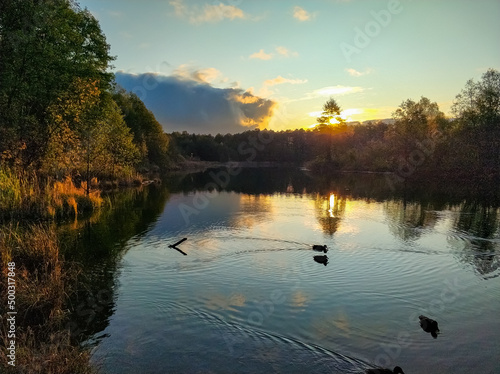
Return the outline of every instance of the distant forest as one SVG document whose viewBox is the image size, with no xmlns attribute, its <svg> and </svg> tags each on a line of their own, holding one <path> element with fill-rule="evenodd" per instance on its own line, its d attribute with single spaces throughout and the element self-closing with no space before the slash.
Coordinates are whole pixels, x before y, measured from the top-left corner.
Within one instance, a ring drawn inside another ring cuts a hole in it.
<svg viewBox="0 0 500 374">
<path fill-rule="evenodd" d="M 15 175 L 38 175 L 58 179 L 69 177 L 90 182 L 92 178 L 113 179 L 130 177 L 138 172 L 146 173 L 182 168 L 191 161 L 263 161 L 306 166 L 318 172 L 336 170 L 377 171 L 394 172 L 397 180 L 422 175 L 498 177 L 500 166 L 500 72 L 489 69 L 478 82 L 470 80 L 456 97 L 453 107 L 453 118 L 446 118 L 436 103 L 425 97 L 403 101 L 394 113 L 392 123 L 376 122 L 354 125 L 341 121 L 339 104 L 333 98 L 325 103 L 323 114 L 315 128 L 283 131 L 251 130 L 238 134 L 199 135 L 186 132 L 168 134 L 136 95 L 117 88 L 111 70 L 113 58 L 109 53 L 109 47 L 97 21 L 90 13 L 69 0 L 27 1 L 3 0 L 0 7 L 0 179 Z"/>
<path fill-rule="evenodd" d="M 491 69 L 484 73 L 479 83 L 469 80 L 462 92 L 457 95 L 452 110 L 455 117 L 447 118 L 439 109 L 438 104 L 422 96 L 418 102 L 410 99 L 403 102 L 393 114 L 393 121 L 372 121 L 367 124 L 350 124 L 343 121 L 340 116 L 341 108 L 333 98 L 325 103 L 323 114 L 318 120 L 319 125 L 309 130 L 290 130 L 278 132 L 263 130 L 253 130 L 233 135 L 199 135 L 177 132 L 170 135 L 174 153 L 186 159 L 218 161 L 267 161 L 308 166 L 311 170 L 320 172 L 337 170 L 393 172 L 397 181 L 420 176 L 441 178 L 446 177 L 460 178 L 470 176 L 488 178 L 498 178 L 500 174 L 500 72 Z"/>
</svg>

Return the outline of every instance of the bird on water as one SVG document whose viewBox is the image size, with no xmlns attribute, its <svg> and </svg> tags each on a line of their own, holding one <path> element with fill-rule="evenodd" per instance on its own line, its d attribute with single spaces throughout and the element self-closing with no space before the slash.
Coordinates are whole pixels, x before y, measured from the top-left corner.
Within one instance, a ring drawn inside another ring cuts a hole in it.
<svg viewBox="0 0 500 374">
<path fill-rule="evenodd" d="M 327 253 L 328 252 L 327 245 L 313 245 L 312 248 L 315 252 L 316 251 Z"/>
<path fill-rule="evenodd" d="M 428 317 L 421 315 L 419 316 L 420 324 L 421 328 L 426 332 L 431 333 L 432 338 L 437 338 L 437 333 L 440 332 L 437 321 L 434 320 Z"/>
</svg>

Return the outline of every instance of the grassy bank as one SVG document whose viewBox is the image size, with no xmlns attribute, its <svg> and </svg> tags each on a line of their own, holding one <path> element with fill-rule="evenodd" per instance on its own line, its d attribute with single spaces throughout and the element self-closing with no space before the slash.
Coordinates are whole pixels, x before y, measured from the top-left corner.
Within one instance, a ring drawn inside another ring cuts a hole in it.
<svg viewBox="0 0 500 374">
<path fill-rule="evenodd" d="M 97 371 L 90 364 L 90 353 L 75 344 L 75 340 L 70 338 L 70 332 L 67 328 L 70 308 L 69 301 L 76 291 L 81 267 L 76 264 L 65 261 L 61 251 L 61 245 L 57 237 L 55 221 L 61 219 L 70 220 L 99 211 L 101 207 L 111 205 L 110 199 L 101 197 L 101 190 L 119 187 L 138 186 L 154 182 L 143 178 L 140 174 L 124 176 L 120 179 L 109 179 L 102 181 L 93 178 L 87 190 L 87 182 L 67 177 L 59 180 L 21 171 L 16 172 L 0 164 L 0 294 L 5 296 L 0 305 L 0 343 L 3 347 L 0 352 L 0 372 L 12 373 L 75 374 L 95 373 Z M 9 277 L 15 279 L 15 293 L 16 325 L 15 336 L 16 358 L 15 367 L 9 366 L 8 348 L 10 343 L 7 309 L 8 305 Z M 9 275 L 9 263 L 15 263 L 14 276 Z M 22 226 L 12 222 L 23 222 Z"/>
<path fill-rule="evenodd" d="M 60 180 L 53 180 L 49 178 L 42 180 L 36 175 L 28 175 L 16 173 L 5 167 L 0 167 L 0 219 L 14 219 L 27 218 L 31 220 L 38 219 L 46 219 L 66 217 L 71 217 L 100 208 L 103 203 L 97 181 L 93 179 L 87 195 L 87 182 L 81 182 L 80 186 L 75 185 L 70 177 Z"/>
<path fill-rule="evenodd" d="M 79 268 L 74 264 L 64 263 L 54 226 L 34 224 L 23 228 L 11 226 L 0 227 L 0 247 L 1 263 L 0 294 L 7 295 L 9 271 L 8 264 L 15 263 L 14 277 L 9 277 L 15 279 L 15 310 L 17 311 L 15 323 L 15 368 L 6 364 L 9 360 L 7 351 L 11 338 L 8 337 L 9 325 L 6 320 L 6 313 L 2 311 L 2 322 L 0 328 L 0 339 L 3 346 L 0 352 L 0 357 L 6 373 L 86 374 L 95 372 L 89 363 L 89 352 L 70 344 L 70 334 L 64 327 L 67 321 L 66 301 L 71 293 L 75 290 Z M 4 298 L 1 309 L 6 309 L 8 301 Z"/>
</svg>

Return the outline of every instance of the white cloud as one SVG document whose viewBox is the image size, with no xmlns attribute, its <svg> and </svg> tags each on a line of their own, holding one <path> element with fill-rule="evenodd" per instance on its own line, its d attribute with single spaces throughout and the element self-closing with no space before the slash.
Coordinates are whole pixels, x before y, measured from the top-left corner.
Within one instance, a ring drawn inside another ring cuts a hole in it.
<svg viewBox="0 0 500 374">
<path fill-rule="evenodd" d="M 227 78 L 223 78 L 221 72 L 215 68 L 194 69 L 190 67 L 186 64 L 183 64 L 174 70 L 173 75 L 180 78 L 193 80 L 200 83 L 212 83 L 219 78 L 219 81 L 222 82 L 227 81 Z"/>
<path fill-rule="evenodd" d="M 259 52 L 253 53 L 253 54 L 249 56 L 249 58 L 254 59 L 254 58 L 264 60 L 269 60 L 273 57 L 271 56 L 273 55 L 265 53 L 263 49 L 262 48 Z"/>
<path fill-rule="evenodd" d="M 294 9 L 293 13 L 293 17 L 302 22 L 305 21 L 307 21 L 311 19 L 313 15 L 312 15 L 304 9 L 299 6 L 295 6 Z"/>
<path fill-rule="evenodd" d="M 278 54 L 286 58 L 292 57 L 296 57 L 298 56 L 298 52 L 292 51 L 283 46 L 279 46 L 275 48 L 275 49 Z M 260 49 L 260 51 L 252 54 L 248 57 L 252 59 L 254 58 L 264 60 L 268 60 L 272 59 L 275 55 L 272 53 L 267 53 L 263 50 L 265 49 Z"/>
<path fill-rule="evenodd" d="M 281 46 L 277 46 L 276 49 L 277 53 L 285 57 L 296 57 L 298 56 L 298 52 L 291 51 L 285 47 Z"/>
<path fill-rule="evenodd" d="M 181 17 L 185 16 L 187 12 L 187 8 L 186 7 L 183 3 L 183 0 L 173 0 L 168 3 L 174 8 L 175 14 L 176 16 Z"/>
<path fill-rule="evenodd" d="M 348 69 L 344 69 L 352 76 L 353 76 L 357 77 L 369 74 L 374 71 L 370 68 L 367 69 L 363 72 L 358 71 L 352 68 L 346 68 Z"/>
<path fill-rule="evenodd" d="M 206 4 L 203 8 L 197 5 L 193 6 L 189 6 L 185 5 L 183 0 L 172 0 L 168 3 L 174 8 L 175 15 L 180 18 L 187 18 L 190 23 L 197 24 L 208 22 L 219 22 L 225 19 L 231 20 L 248 18 L 241 8 L 231 5 L 227 5 L 221 2 L 218 4 Z"/>
<path fill-rule="evenodd" d="M 297 79 L 293 79 L 285 78 L 281 76 L 275 77 L 277 78 L 266 80 L 264 83 L 265 86 L 272 86 L 280 84 L 288 83 L 293 84 L 302 84 L 307 82 L 307 79 L 303 80 Z"/>
</svg>

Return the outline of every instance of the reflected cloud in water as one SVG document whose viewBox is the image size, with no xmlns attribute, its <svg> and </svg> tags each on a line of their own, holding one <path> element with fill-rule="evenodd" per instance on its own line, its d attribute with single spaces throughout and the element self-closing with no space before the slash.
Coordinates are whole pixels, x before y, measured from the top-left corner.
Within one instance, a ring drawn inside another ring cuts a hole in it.
<svg viewBox="0 0 500 374">
<path fill-rule="evenodd" d="M 231 310 L 235 307 L 241 307 L 245 306 L 246 301 L 246 297 L 241 293 L 234 293 L 228 296 L 224 294 L 210 294 L 207 299 L 205 303 L 206 307 L 211 310 L 216 310 L 220 309 Z"/>
<path fill-rule="evenodd" d="M 303 308 L 307 306 L 309 299 L 309 298 L 303 290 L 296 290 L 292 295 L 291 299 L 291 303 L 294 307 L 299 308 Z"/>
</svg>

